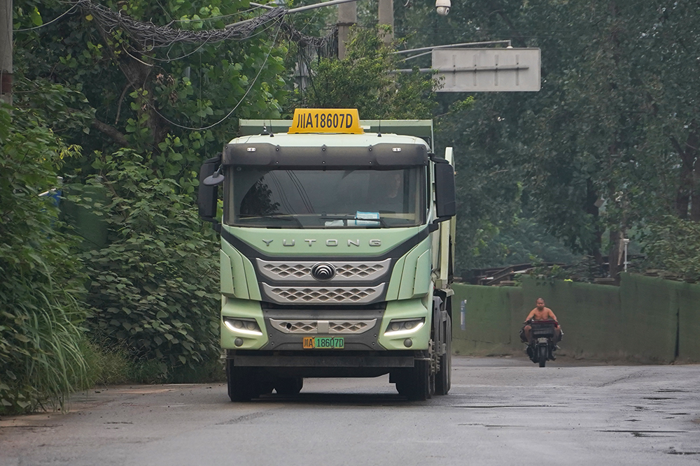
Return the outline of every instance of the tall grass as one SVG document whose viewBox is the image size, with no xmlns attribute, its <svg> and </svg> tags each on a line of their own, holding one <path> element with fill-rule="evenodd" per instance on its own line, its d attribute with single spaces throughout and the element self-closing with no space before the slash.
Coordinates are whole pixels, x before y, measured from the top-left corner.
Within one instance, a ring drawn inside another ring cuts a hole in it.
<svg viewBox="0 0 700 466">
<path fill-rule="evenodd" d="M 0 108 L 0 277 L 0 403 L 0 413 L 30 411 L 40 407 L 62 408 L 66 397 L 70 392 L 86 385 L 88 368 L 80 348 L 83 335 L 80 326 L 87 315 L 81 301 L 84 295 L 84 275 L 79 262 L 71 252 L 72 238 L 61 233 L 58 210 L 50 198 L 38 195 L 56 186 L 56 171 L 62 160 L 76 150 L 64 146 L 43 123 L 30 112 L 15 108 L 11 116 L 6 105 Z"/>
</svg>

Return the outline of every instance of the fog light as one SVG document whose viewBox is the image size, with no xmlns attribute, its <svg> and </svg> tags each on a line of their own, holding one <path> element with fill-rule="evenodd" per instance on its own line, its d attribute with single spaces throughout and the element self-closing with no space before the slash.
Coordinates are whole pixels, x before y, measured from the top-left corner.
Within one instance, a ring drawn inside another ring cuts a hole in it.
<svg viewBox="0 0 700 466">
<path fill-rule="evenodd" d="M 408 348 L 410 348 L 412 345 L 413 344 L 412 339 L 408 338 L 404 340 L 404 346 Z"/>
<path fill-rule="evenodd" d="M 238 337 L 234 340 L 234 342 L 235 346 L 239 346 L 238 347 L 242 346 L 244 342 L 242 338 Z"/>
</svg>

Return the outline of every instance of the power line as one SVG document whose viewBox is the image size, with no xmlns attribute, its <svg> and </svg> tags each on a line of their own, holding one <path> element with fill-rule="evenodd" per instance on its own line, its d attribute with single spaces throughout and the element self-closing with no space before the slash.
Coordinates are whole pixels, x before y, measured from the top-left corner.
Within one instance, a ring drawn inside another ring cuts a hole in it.
<svg viewBox="0 0 700 466">
<path fill-rule="evenodd" d="M 89 14 L 108 32 L 120 29 L 127 33 L 132 40 L 138 43 L 144 48 L 149 49 L 167 47 L 175 43 L 184 43 L 199 44 L 203 42 L 214 43 L 227 40 L 244 40 L 251 36 L 257 28 L 269 22 L 281 19 L 286 15 L 287 10 L 283 8 L 277 8 L 270 10 L 255 18 L 227 26 L 221 29 L 198 31 L 179 29 L 166 26 L 158 26 L 150 22 L 142 22 L 100 5 L 94 4 L 88 0 L 79 0 L 77 4 L 83 11 Z"/>
<path fill-rule="evenodd" d="M 41 25 L 35 27 L 19 29 L 16 29 L 12 32 L 23 32 L 30 31 L 42 28 L 47 26 L 61 19 L 65 16 L 69 14 L 75 9 L 79 6 L 78 5 L 74 5 L 74 6 L 56 18 L 48 22 Z"/>
<path fill-rule="evenodd" d="M 184 126 L 172 121 L 163 115 L 153 106 L 151 107 L 159 116 L 172 125 L 182 129 L 194 131 L 201 131 L 213 128 L 228 119 L 246 98 L 256 82 L 265 66 L 268 59 L 274 47 L 281 28 L 282 23 L 280 20 L 280 23 L 272 43 L 258 72 L 246 91 L 245 93 L 236 105 L 220 120 L 208 126 L 199 128 Z"/>
<path fill-rule="evenodd" d="M 197 31 L 175 28 L 169 26 L 174 23 L 202 22 L 239 15 L 261 9 L 261 7 L 238 12 L 234 14 L 194 20 L 175 20 L 164 26 L 158 26 L 150 22 L 143 22 L 134 19 L 120 11 L 116 12 L 104 6 L 93 3 L 89 0 L 78 0 L 70 9 L 51 21 L 40 26 L 14 30 L 18 32 L 30 31 L 48 26 L 58 21 L 78 8 L 82 10 L 86 15 L 90 15 L 105 31 L 123 30 L 133 41 L 138 43 L 145 50 L 168 47 L 176 43 L 205 44 L 211 44 L 228 40 L 246 40 L 256 35 L 255 31 L 261 26 L 284 18 L 289 14 L 307 10 L 311 7 L 316 8 L 354 0 L 336 0 L 289 10 L 283 7 L 272 7 L 265 9 L 265 13 L 257 17 L 230 24 L 221 29 L 201 30 Z M 280 26 L 290 39 L 304 47 L 309 46 L 319 48 L 324 47 L 333 40 L 330 33 L 327 37 L 315 37 L 306 35 L 295 29 L 293 25 L 283 20 Z"/>
</svg>

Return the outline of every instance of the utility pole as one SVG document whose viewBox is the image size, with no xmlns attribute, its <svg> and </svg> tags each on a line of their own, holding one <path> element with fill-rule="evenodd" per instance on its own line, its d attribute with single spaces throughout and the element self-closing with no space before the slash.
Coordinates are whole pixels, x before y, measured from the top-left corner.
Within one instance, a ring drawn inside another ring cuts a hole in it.
<svg viewBox="0 0 700 466">
<path fill-rule="evenodd" d="M 12 105 L 12 75 L 13 65 L 12 61 L 13 45 L 13 0 L 0 0 L 0 72 L 1 90 L 0 95 L 3 101 Z"/>
<path fill-rule="evenodd" d="M 338 5 L 338 59 L 344 59 L 346 55 L 346 44 L 348 40 L 350 27 L 357 23 L 357 7 L 356 2 L 351 2 Z M 393 0 L 379 0 L 378 5 L 378 23 L 390 26 L 391 32 L 387 34 L 383 35 L 383 42 L 388 45 L 393 41 L 394 19 Z"/>
<path fill-rule="evenodd" d="M 387 25 L 391 27 L 391 32 L 387 34 L 383 35 L 383 40 L 386 45 L 390 45 L 393 40 L 394 36 L 394 17 L 393 0 L 378 0 L 378 23 L 381 25 Z"/>
<path fill-rule="evenodd" d="M 357 5 L 355 1 L 338 5 L 338 58 L 342 60 L 346 55 L 346 45 L 349 39 L 350 27 L 357 23 Z"/>
</svg>

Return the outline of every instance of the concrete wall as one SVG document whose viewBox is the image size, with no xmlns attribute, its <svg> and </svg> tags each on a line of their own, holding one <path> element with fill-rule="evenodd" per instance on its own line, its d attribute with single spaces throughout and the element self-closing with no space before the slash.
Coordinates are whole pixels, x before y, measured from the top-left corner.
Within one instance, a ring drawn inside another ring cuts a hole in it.
<svg viewBox="0 0 700 466">
<path fill-rule="evenodd" d="M 519 341 L 518 333 L 527 314 L 534 306 L 537 298 L 542 297 L 557 316 L 565 333 L 560 354 L 569 356 L 602 360 L 629 360 L 652 363 L 667 363 L 676 360 L 687 362 L 700 362 L 700 286 L 635 275 L 623 274 L 620 287 L 526 278 L 520 287 L 490 287 L 467 285 L 456 285 L 453 300 L 453 346 L 456 353 L 478 355 L 505 354 L 523 350 L 524 345 Z M 461 329 L 461 302 L 465 301 L 465 330 Z"/>
</svg>

